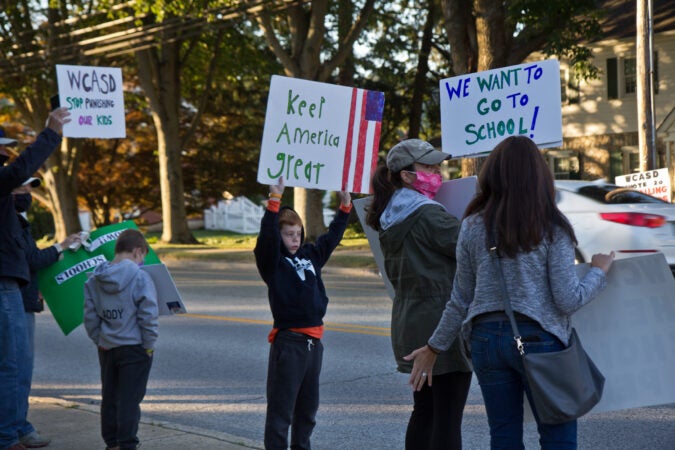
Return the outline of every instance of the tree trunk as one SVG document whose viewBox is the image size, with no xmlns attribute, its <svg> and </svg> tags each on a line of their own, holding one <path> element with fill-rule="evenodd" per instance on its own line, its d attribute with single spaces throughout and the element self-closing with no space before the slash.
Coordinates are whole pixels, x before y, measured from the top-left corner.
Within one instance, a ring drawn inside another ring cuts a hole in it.
<svg viewBox="0 0 675 450">
<path fill-rule="evenodd" d="M 428 3 L 427 15 L 423 31 L 422 39 L 418 56 L 418 61 L 413 88 L 409 117 L 409 123 L 408 138 L 419 138 L 421 126 L 423 104 L 425 95 L 427 91 L 427 76 L 429 69 L 428 61 L 432 46 L 433 32 L 438 16 L 434 0 L 429 0 Z"/>
<path fill-rule="evenodd" d="M 161 196 L 163 206 L 162 211 L 163 224 L 162 241 L 172 243 L 197 243 L 187 225 L 183 182 L 179 136 L 177 123 L 169 118 L 160 118 L 158 114 L 152 114 L 157 130 Z"/>
<path fill-rule="evenodd" d="M 454 75 L 459 75 L 476 72 L 477 64 L 477 48 L 475 22 L 472 15 L 473 9 L 473 0 L 442 0 L 441 4 L 444 18 L 446 31 L 451 48 L 452 68 Z"/>
<path fill-rule="evenodd" d="M 179 130 L 180 96 L 181 89 L 180 80 L 179 43 L 164 43 L 160 50 L 150 49 L 136 52 L 139 80 L 151 105 L 153 120 L 157 132 L 163 224 L 162 241 L 172 243 L 183 243 L 192 244 L 198 242 L 188 228 L 185 205 L 183 179 L 181 161 L 181 142 Z M 161 52 L 161 56 L 156 53 Z"/>
<path fill-rule="evenodd" d="M 44 173 L 43 178 L 50 202 L 50 208 L 54 219 L 55 229 L 55 241 L 62 241 L 66 236 L 83 230 L 79 220 L 79 209 L 77 201 L 77 177 L 72 173 L 65 169 L 62 165 L 55 167 L 50 165 L 50 169 Z M 62 148 L 68 145 L 67 139 L 62 144 Z"/>
</svg>

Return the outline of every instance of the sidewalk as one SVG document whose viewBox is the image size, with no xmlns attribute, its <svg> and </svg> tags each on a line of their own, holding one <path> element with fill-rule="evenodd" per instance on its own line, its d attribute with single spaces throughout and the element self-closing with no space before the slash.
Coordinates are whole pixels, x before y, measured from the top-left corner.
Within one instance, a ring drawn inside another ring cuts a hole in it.
<svg viewBox="0 0 675 450">
<path fill-rule="evenodd" d="M 61 399 L 42 397 L 30 397 L 29 420 L 44 437 L 51 439 L 51 444 L 45 449 L 54 450 L 87 450 L 104 449 L 105 445 L 100 435 L 100 417 L 98 405 L 92 405 L 69 402 Z M 141 442 L 140 450 L 207 449 L 230 450 L 253 449 L 263 449 L 262 443 L 255 442 L 235 436 L 203 429 L 162 422 L 145 422 L 142 417 L 138 435 Z"/>
</svg>

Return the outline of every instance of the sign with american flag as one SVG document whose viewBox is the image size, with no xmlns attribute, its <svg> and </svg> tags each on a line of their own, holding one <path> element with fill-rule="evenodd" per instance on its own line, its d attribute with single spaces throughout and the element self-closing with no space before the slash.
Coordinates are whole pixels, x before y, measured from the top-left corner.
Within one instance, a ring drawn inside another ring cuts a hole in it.
<svg viewBox="0 0 675 450">
<path fill-rule="evenodd" d="M 282 176 L 285 185 L 326 190 L 341 190 L 357 193 L 369 193 L 371 172 L 376 168 L 384 101 L 384 93 L 380 92 L 274 75 L 271 81 L 258 170 L 258 182 L 265 184 L 277 184 Z"/>
</svg>

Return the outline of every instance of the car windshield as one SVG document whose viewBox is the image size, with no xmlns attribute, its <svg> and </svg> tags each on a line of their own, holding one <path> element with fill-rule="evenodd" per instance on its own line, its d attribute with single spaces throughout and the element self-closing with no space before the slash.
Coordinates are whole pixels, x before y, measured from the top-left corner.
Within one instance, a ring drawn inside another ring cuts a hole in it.
<svg viewBox="0 0 675 450">
<path fill-rule="evenodd" d="M 652 203 L 669 203 L 662 200 L 643 193 L 630 188 L 622 188 L 615 185 L 590 185 L 579 188 L 578 193 L 585 196 L 600 202 L 608 204 Z"/>
</svg>

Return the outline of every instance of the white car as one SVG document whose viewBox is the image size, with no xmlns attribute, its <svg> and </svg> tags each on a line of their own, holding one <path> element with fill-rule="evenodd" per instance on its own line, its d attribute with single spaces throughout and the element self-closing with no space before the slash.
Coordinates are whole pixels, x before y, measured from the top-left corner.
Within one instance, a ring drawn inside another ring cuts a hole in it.
<svg viewBox="0 0 675 450">
<path fill-rule="evenodd" d="M 578 262 L 589 262 L 593 254 L 615 252 L 617 258 L 622 258 L 660 252 L 664 254 L 671 269 L 675 276 L 675 205 L 637 191 L 610 184 L 603 180 L 589 181 L 555 180 L 556 198 L 559 209 L 565 214 L 574 228 L 578 243 L 576 252 Z"/>
</svg>

